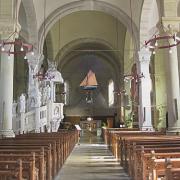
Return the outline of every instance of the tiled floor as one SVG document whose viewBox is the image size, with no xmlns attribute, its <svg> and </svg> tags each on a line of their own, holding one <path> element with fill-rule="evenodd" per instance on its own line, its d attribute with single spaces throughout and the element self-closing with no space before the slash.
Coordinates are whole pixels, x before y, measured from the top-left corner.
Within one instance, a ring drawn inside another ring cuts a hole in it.
<svg viewBox="0 0 180 180">
<path fill-rule="evenodd" d="M 71 154 L 65 163 L 55 180 L 127 180 L 131 179 L 128 176 L 116 161 L 110 152 L 107 148 L 102 142 L 100 138 L 96 138 L 98 137 L 91 135 L 87 135 L 89 136 L 81 137 L 80 145 L 76 145 L 76 146 Z"/>
</svg>

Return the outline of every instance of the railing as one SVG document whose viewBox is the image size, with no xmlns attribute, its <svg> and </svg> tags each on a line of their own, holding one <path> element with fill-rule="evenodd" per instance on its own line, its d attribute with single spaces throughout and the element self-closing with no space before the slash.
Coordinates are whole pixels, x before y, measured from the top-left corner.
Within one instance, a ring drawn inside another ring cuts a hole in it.
<svg viewBox="0 0 180 180">
<path fill-rule="evenodd" d="M 24 128 L 25 132 L 33 131 L 35 128 L 35 111 L 34 110 L 26 113 L 25 114 L 25 127 Z"/>
<path fill-rule="evenodd" d="M 45 127 L 50 131 L 56 132 L 59 126 L 59 124 L 63 118 L 63 104 L 61 103 L 54 103 L 50 102 L 47 106 L 36 107 L 32 110 L 28 112 L 16 112 L 14 107 L 13 116 L 13 130 L 16 134 L 20 132 L 21 133 L 31 132 L 34 131 L 38 132 L 42 131 L 42 132 L 46 130 Z"/>
<path fill-rule="evenodd" d="M 19 132 L 21 129 L 21 125 L 20 116 L 13 116 L 13 125 L 12 123 L 13 129 L 15 134 L 19 133 Z"/>
<path fill-rule="evenodd" d="M 41 107 L 40 108 L 40 128 L 43 128 L 46 124 L 47 126 L 47 106 L 43 106 Z"/>
</svg>

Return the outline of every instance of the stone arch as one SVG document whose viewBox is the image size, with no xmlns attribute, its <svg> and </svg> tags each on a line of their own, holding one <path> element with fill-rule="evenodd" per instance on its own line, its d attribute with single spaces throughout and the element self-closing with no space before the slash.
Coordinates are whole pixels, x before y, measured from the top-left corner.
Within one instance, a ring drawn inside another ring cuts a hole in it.
<svg viewBox="0 0 180 180">
<path fill-rule="evenodd" d="M 160 14 L 161 14 L 160 10 L 160 6 L 159 5 L 158 0 L 144 0 L 144 2 L 142 8 L 141 18 L 140 25 L 140 42 L 142 46 L 144 45 L 144 41 L 150 38 L 154 33 L 154 32 L 158 30 L 157 28 L 157 24 L 159 23 Z M 153 13 L 153 17 L 152 15 Z"/>
<path fill-rule="evenodd" d="M 45 37 L 43 31 L 44 27 L 42 24 L 41 26 L 38 33 L 39 40 L 39 44 L 38 48 L 39 52 L 42 52 L 43 48 L 44 39 L 49 31 L 51 28 L 57 21 L 65 16 L 74 12 L 89 10 L 93 10 L 103 12 L 108 14 L 116 18 L 121 22 L 124 24 L 128 31 L 130 31 L 133 27 L 134 34 L 134 38 L 133 36 L 134 42 L 137 42 L 136 48 L 138 49 L 139 47 L 139 36 L 138 29 L 134 22 L 131 22 L 131 21 L 130 17 L 121 10 L 118 8 L 105 2 L 97 1 L 92 1 L 94 2 L 88 1 L 78 1 L 76 2 L 69 3 L 61 7 L 56 9 L 53 13 L 51 13 L 45 21 L 45 27 L 46 31 L 45 33 Z"/>
<path fill-rule="evenodd" d="M 120 69 L 122 67 L 121 63 L 121 59 L 124 57 L 118 57 L 115 53 L 111 52 L 111 51 L 113 48 L 109 43 L 101 39 L 87 38 L 82 38 L 73 41 L 69 43 L 60 50 L 55 59 L 58 59 L 59 63 L 58 64 L 59 69 L 62 69 L 67 60 L 67 59 L 71 59 L 72 55 L 73 56 L 79 55 L 74 53 L 72 54 L 69 52 L 73 50 L 79 48 L 79 45 L 91 44 L 95 44 L 104 49 L 109 50 L 109 51 L 105 52 L 97 52 L 96 55 L 102 57 L 103 57 L 108 60 L 108 62 L 115 70 L 115 72 L 118 78 L 118 72 L 121 72 Z M 83 53 L 82 51 L 81 55 Z"/>
<path fill-rule="evenodd" d="M 108 103 L 109 107 L 114 105 L 115 99 L 114 93 L 115 89 L 114 79 L 113 81 L 112 77 L 110 80 L 109 78 L 108 87 Z"/>
<path fill-rule="evenodd" d="M 177 9 L 177 13 L 180 18 L 180 0 L 178 3 Z"/>
<path fill-rule="evenodd" d="M 46 37 L 46 41 L 45 41 L 48 46 L 47 57 L 49 59 L 53 59 L 53 46 L 52 39 L 52 35 L 49 33 Z"/>
<path fill-rule="evenodd" d="M 29 1 L 21 1 L 20 7 L 20 9 L 22 5 L 23 6 L 25 13 L 26 17 L 26 21 L 27 27 L 28 33 L 27 31 L 28 36 L 24 37 L 28 42 L 33 44 L 34 47 L 37 47 L 38 34 L 37 27 L 37 23 L 35 10 L 34 5 L 32 0 L 27 0 Z M 20 19 L 20 15 L 19 13 L 19 17 Z"/>
</svg>

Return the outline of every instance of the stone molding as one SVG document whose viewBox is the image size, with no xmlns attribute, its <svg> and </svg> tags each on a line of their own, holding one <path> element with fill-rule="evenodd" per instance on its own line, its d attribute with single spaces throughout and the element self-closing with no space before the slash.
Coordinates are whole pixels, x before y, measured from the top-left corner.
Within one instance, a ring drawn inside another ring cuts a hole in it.
<svg viewBox="0 0 180 180">
<path fill-rule="evenodd" d="M 138 62 L 149 62 L 151 58 L 151 51 L 147 50 L 144 48 L 138 52 L 139 57 Z"/>
<path fill-rule="evenodd" d="M 180 17 L 162 17 L 162 21 L 164 26 L 170 30 L 168 31 L 175 33 L 180 31 Z"/>
<path fill-rule="evenodd" d="M 17 31 L 18 34 L 21 28 L 20 24 L 18 23 L 19 24 L 15 24 L 15 21 L 9 20 L 1 20 L 0 23 L 0 34 L 1 36 L 6 38 L 10 36 L 9 35 L 16 31 Z"/>
<path fill-rule="evenodd" d="M 123 23 L 126 28 L 130 31 L 133 27 L 134 32 L 134 36 L 133 38 L 137 44 L 138 46 L 139 44 L 139 37 L 138 28 L 134 22 L 131 22 L 131 18 L 120 9 L 106 2 L 98 1 L 94 1 L 91 0 L 87 1 L 80 1 L 69 3 L 65 5 L 58 8 L 49 15 L 45 21 L 46 27 L 45 26 L 46 32 L 45 37 L 54 24 L 60 19 L 67 15 L 72 13 L 75 12 L 86 10 L 93 10 L 103 12 L 108 14 L 116 18 Z M 39 52 L 42 52 L 43 48 L 44 40 L 44 24 L 42 24 L 38 31 L 39 44 L 38 48 Z"/>
<path fill-rule="evenodd" d="M 9 137 L 7 138 L 14 137 L 15 137 L 15 135 L 12 129 L 9 129 L 5 130 L 0 130 L 0 138 L 3 137 L 1 138 L 5 137 Z"/>
</svg>

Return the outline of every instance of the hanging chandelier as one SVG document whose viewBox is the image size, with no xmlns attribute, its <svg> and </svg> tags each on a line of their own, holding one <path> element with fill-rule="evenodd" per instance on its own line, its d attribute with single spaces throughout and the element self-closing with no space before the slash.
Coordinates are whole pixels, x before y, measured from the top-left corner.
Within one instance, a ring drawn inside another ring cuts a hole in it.
<svg viewBox="0 0 180 180">
<path fill-rule="evenodd" d="M 122 89 L 124 90 L 114 90 L 113 93 L 118 95 L 119 96 L 123 94 L 125 94 L 123 95 L 127 94 L 126 90 Z"/>
<path fill-rule="evenodd" d="M 33 49 L 33 45 L 23 41 L 23 40 L 19 38 L 19 31 L 18 16 L 17 5 L 15 8 L 15 31 L 11 33 L 7 39 L 0 39 L 0 53 L 5 54 L 7 54 L 8 58 L 9 59 L 11 55 L 23 55 L 25 60 L 26 58 L 27 60 L 27 53 L 32 53 L 30 54 L 34 55 Z"/>
<path fill-rule="evenodd" d="M 133 80 L 137 83 L 139 83 L 141 78 L 144 78 L 145 77 L 143 73 L 139 74 L 132 74 L 124 75 L 124 81 L 127 82 L 130 80 Z"/>
<path fill-rule="evenodd" d="M 55 78 L 55 75 L 51 73 L 47 72 L 45 73 L 44 67 L 42 64 L 41 67 L 39 71 L 35 74 L 33 75 L 33 79 L 38 79 L 38 81 L 42 81 L 45 80 L 50 81 Z"/>
<path fill-rule="evenodd" d="M 162 21 L 159 25 L 158 30 L 159 28 L 158 32 L 155 32 L 153 36 L 148 41 L 147 39 L 144 43 L 144 45 L 146 49 L 152 51 L 154 55 L 155 53 L 155 51 L 159 49 L 169 49 L 169 53 L 172 53 L 172 49 L 171 48 L 176 46 L 180 44 L 180 37 L 177 36 L 176 33 L 170 33 L 170 31 L 171 27 L 165 28 L 162 23 Z"/>
<path fill-rule="evenodd" d="M 50 81 L 56 77 L 53 75 L 48 74 L 50 73 L 45 72 L 47 73 L 44 73 L 39 72 L 37 73 L 34 75 L 33 74 L 33 79 L 36 79 L 37 77 L 38 81 L 40 81 L 46 80 Z"/>
<path fill-rule="evenodd" d="M 17 39 L 15 38 L 17 33 L 16 30 L 14 33 L 9 36 L 10 37 L 4 40 L 0 40 L 0 53 L 3 53 L 8 55 L 9 58 L 11 54 L 12 55 L 23 55 L 25 60 L 26 58 L 27 60 L 26 54 L 28 53 L 32 53 L 30 54 L 34 55 L 33 49 L 33 45 L 31 44 L 26 43 L 21 40 L 22 39 Z M 13 37 L 12 39 L 14 40 L 11 40 L 10 38 Z"/>
</svg>

